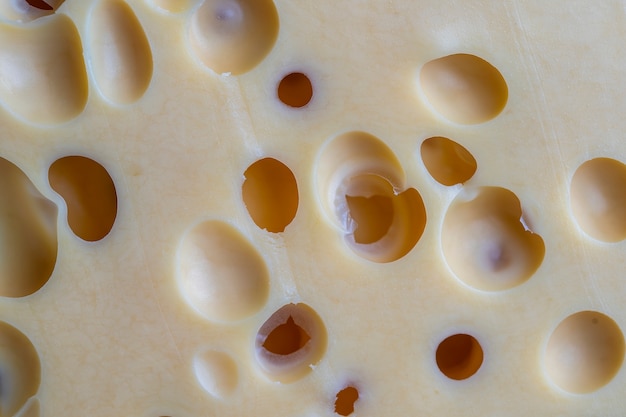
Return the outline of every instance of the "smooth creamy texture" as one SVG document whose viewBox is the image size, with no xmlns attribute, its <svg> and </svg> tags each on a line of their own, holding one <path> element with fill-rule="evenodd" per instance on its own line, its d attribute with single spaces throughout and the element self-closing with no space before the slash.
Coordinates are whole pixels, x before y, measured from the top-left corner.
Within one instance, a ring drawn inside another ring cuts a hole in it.
<svg viewBox="0 0 626 417">
<path fill-rule="evenodd" d="M 626 195 L 624 7 L 621 2 L 552 1 L 497 2 L 435 1 L 131 0 L 49 0 L 53 10 L 41 10 L 21 0 L 0 0 L 0 185 L 1 271 L 0 282 L 0 416 L 32 417 L 367 416 L 623 416 L 626 412 L 624 243 Z"/>
</svg>

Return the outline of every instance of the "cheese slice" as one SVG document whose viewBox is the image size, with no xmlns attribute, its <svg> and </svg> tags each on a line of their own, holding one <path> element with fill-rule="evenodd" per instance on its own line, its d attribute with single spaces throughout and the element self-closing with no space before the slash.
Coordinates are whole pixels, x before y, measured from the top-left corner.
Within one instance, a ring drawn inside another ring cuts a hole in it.
<svg viewBox="0 0 626 417">
<path fill-rule="evenodd" d="M 465 1 L 105 0 L 1 0 L 0 5 L 0 366 L 0 416 L 42 417 L 357 416 L 623 416 L 626 410 L 624 254 L 626 250 L 626 193 L 624 5 L 620 2 L 542 1 L 469 2 Z"/>
</svg>

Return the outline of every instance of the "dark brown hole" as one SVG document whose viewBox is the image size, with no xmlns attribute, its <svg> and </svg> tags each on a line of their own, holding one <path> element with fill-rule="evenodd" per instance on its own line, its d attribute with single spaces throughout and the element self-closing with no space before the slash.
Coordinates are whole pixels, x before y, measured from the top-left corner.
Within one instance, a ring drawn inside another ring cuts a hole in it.
<svg viewBox="0 0 626 417">
<path fill-rule="evenodd" d="M 302 328 L 296 324 L 292 316 L 289 316 L 286 322 L 278 326 L 270 332 L 262 346 L 269 352 L 279 355 L 288 355 L 296 352 L 306 345 L 310 338 L 307 332 Z"/>
<path fill-rule="evenodd" d="M 335 407 L 335 413 L 344 416 L 348 416 L 354 412 L 354 403 L 358 400 L 359 396 L 358 390 L 351 386 L 349 386 L 338 392 L 336 396 Z"/>
<path fill-rule="evenodd" d="M 299 108 L 308 104 L 313 96 L 313 88 L 310 80 L 304 73 L 291 73 L 284 77 L 279 84 L 278 89 L 278 97 L 283 103 L 291 107 Z"/>
<path fill-rule="evenodd" d="M 362 244 L 370 244 L 378 241 L 386 235 L 393 221 L 394 213 L 393 203 L 391 197 L 375 195 L 370 197 L 350 196 L 346 196 L 351 218 L 356 222 L 357 227 L 354 233 L 354 238 L 357 243 Z"/>
<path fill-rule="evenodd" d="M 26 1 L 30 6 L 43 10 L 50 11 L 54 10 L 54 8 L 43 0 L 26 0 Z"/>
<path fill-rule="evenodd" d="M 436 361 L 439 368 L 443 374 L 452 379 L 459 380 L 467 379 L 476 373 L 482 364 L 483 360 L 483 351 L 477 340 L 472 336 L 465 334 L 457 334 L 447 338 L 441 342 L 436 351 Z"/>
</svg>

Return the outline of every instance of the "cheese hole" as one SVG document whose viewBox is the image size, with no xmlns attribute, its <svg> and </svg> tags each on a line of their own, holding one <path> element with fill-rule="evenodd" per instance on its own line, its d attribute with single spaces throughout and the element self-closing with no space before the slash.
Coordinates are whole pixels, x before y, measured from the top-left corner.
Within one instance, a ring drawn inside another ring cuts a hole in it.
<svg viewBox="0 0 626 417">
<path fill-rule="evenodd" d="M 23 297 L 34 293 L 44 286 L 50 278 L 55 267 L 58 247 L 57 232 L 57 207 L 40 193 L 25 174 L 17 166 L 5 159 L 0 158 L 0 228 L 0 248 L 0 297 Z"/>
<path fill-rule="evenodd" d="M 40 384 L 41 370 L 39 356 L 28 337 L 14 327 L 4 322 L 0 322 L 0 416 L 14 416 L 22 409 L 28 407 L 27 403 L 37 393 Z M 35 410 L 40 407 L 36 406 L 30 410 Z"/>
<path fill-rule="evenodd" d="M 323 207 L 331 221 L 343 235 L 347 244 L 357 255 L 374 262 L 386 263 L 402 258 L 417 244 L 425 228 L 426 220 L 426 210 L 420 194 L 415 188 L 405 188 L 404 172 L 393 152 L 378 138 L 363 132 L 349 132 L 334 139 L 325 146 L 319 157 L 316 170 L 317 185 Z"/>
<path fill-rule="evenodd" d="M 189 305 L 206 319 L 217 322 L 229 322 L 242 320 L 256 313 L 266 302 L 269 292 L 269 276 L 264 260 L 258 252 L 240 232 L 228 224 L 219 221 L 209 220 L 196 225 L 184 235 L 178 248 L 176 276 L 180 292 Z"/>
<path fill-rule="evenodd" d="M 347 416 L 351 415 L 354 411 L 355 404 L 359 397 L 359 392 L 355 387 L 349 386 L 340 391 L 336 394 L 335 407 L 335 413 L 342 416 Z"/>
<path fill-rule="evenodd" d="M 327 334 L 323 322 L 314 310 L 306 304 L 286 304 L 278 310 L 260 327 L 255 340 L 255 356 L 261 369 L 270 379 L 285 383 L 292 382 L 305 376 L 321 359 L 325 352 L 327 343 Z"/>
<path fill-rule="evenodd" d="M 447 338 L 440 343 L 436 351 L 436 362 L 439 369 L 444 375 L 451 379 L 458 380 L 464 380 L 474 375 L 479 369 L 483 362 L 483 350 L 479 343 L 473 336 L 466 334 L 455 334 Z"/>
<path fill-rule="evenodd" d="M 29 5 L 38 9 L 43 10 L 54 10 L 54 8 L 49 4 L 42 0 L 25 0 Z"/>
<path fill-rule="evenodd" d="M 219 74 L 230 74 L 237 75 L 249 71 L 261 62 L 273 47 L 278 34 L 279 20 L 276 8 L 272 0 L 205 0 L 193 14 L 191 18 L 190 33 L 189 37 L 193 51 L 199 60 L 210 69 Z"/>
<path fill-rule="evenodd" d="M 194 358 L 193 363 L 194 372 L 200 386 L 208 393 L 216 398 L 222 399 L 228 397 L 237 388 L 239 380 L 237 366 L 233 359 L 225 352 L 210 350 L 199 352 Z"/>
<path fill-rule="evenodd" d="M 68 156 L 57 160 L 49 168 L 49 181 L 52 188 L 65 200 L 67 207 L 68 224 L 76 236 L 87 241 L 96 241 L 100 240 L 110 233 L 117 215 L 117 194 L 113 180 L 103 166 L 91 159 L 81 156 Z"/>
<path fill-rule="evenodd" d="M 570 201 L 573 217 L 581 229 L 591 237 L 604 242 L 618 242 L 626 238 L 626 192 L 626 165 L 619 161 L 609 158 L 597 158 L 584 162 L 575 172 L 570 183 Z"/>
<path fill-rule="evenodd" d="M 423 141 L 420 150 L 423 163 L 430 174 L 436 181 L 444 185 L 449 186 L 463 183 L 467 181 L 473 176 L 477 169 L 477 162 L 471 153 L 461 145 L 456 142 L 444 137 L 432 137 Z"/>
<path fill-rule="evenodd" d="M 89 43 L 90 68 L 99 90 L 102 95 L 115 104 L 130 104 L 141 98 L 146 91 L 152 79 L 153 65 L 152 54 L 149 42 L 139 20 L 131 8 L 124 0 L 108 0 L 99 2 L 96 7 L 92 10 L 87 28 L 89 35 L 86 39 Z"/>
<path fill-rule="evenodd" d="M 601 313 L 593 311 L 582 311 L 565 318 L 550 335 L 544 356 L 545 372 L 553 383 L 565 391 L 580 394 L 596 391 L 610 382 L 620 369 L 623 363 L 625 351 L 624 337 L 617 323 L 609 317 Z"/>
<path fill-rule="evenodd" d="M 449 207 L 445 215 L 441 234 L 442 250 L 449 267 L 461 281 L 470 286 L 483 291 L 501 291 L 520 285 L 530 278 L 542 263 L 545 253 L 545 246 L 542 238 L 528 229 L 522 218 L 522 209 L 518 198 L 512 191 L 498 187 L 481 187 L 474 189 L 466 189 L 458 195 Z"/>
<path fill-rule="evenodd" d="M 272 158 L 264 158 L 252 164 L 244 173 L 245 180 L 242 186 L 242 198 L 251 217 L 257 226 L 270 232 L 276 233 L 283 232 L 288 225 L 292 222 L 297 212 L 299 201 L 298 189 L 295 177 L 291 170 L 284 163 Z"/>
<path fill-rule="evenodd" d="M 508 99 L 508 87 L 501 73 L 492 65 L 483 59 L 474 55 L 461 53 L 438 58 L 425 64 L 420 72 L 419 78 L 421 88 L 428 101 L 437 112 L 450 121 L 461 124 L 472 124 L 483 123 L 496 117 L 504 108 Z"/>
<path fill-rule="evenodd" d="M 282 79 L 279 84 L 277 93 L 280 100 L 282 102 L 288 106 L 296 108 L 303 107 L 309 103 L 313 95 L 313 88 L 310 79 L 305 74 L 297 72 L 289 74 Z"/>
</svg>

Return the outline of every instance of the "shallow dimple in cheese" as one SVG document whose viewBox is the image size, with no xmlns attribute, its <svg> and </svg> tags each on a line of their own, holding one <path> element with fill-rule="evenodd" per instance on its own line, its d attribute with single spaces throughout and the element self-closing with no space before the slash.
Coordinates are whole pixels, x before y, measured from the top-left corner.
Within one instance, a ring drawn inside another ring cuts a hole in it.
<svg viewBox="0 0 626 417">
<path fill-rule="evenodd" d="M 7 228 L 0 305 L 0 369 L 0 416 L 227 416 L 418 415 L 463 416 L 592 415 L 622 417 L 625 411 L 623 241 L 624 102 L 621 6 L 620 2 L 502 2 L 475 6 L 462 1 L 370 2 L 208 0 L 50 0 L 36 8 L 34 0 L 0 0 L 0 104 L 3 228 Z"/>
</svg>

